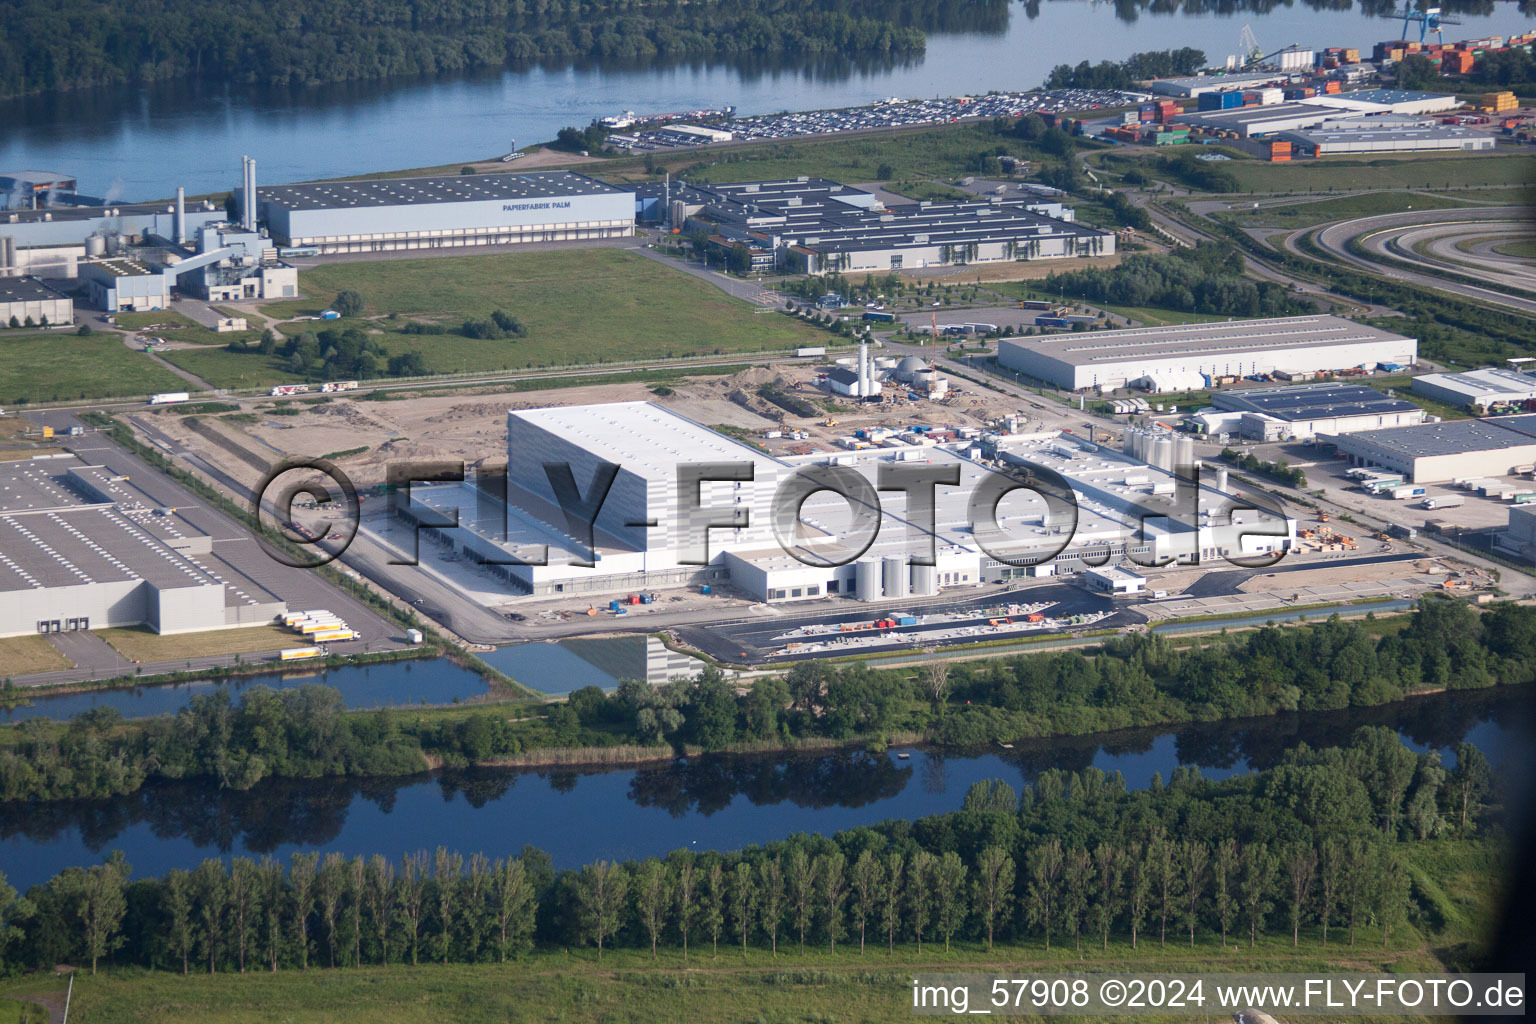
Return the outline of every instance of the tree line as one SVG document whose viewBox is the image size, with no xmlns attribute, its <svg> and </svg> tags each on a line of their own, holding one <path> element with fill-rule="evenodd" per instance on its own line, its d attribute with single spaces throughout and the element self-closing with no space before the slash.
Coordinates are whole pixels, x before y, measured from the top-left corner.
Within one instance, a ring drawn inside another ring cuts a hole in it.
<svg viewBox="0 0 1536 1024">
<path fill-rule="evenodd" d="M 1042 286 L 1043 291 L 1087 300 L 1130 306 L 1151 306 L 1181 311 L 1249 317 L 1300 315 L 1317 311 L 1314 303 L 1294 298 L 1284 286 L 1267 281 L 1254 281 L 1243 276 L 1244 260 L 1232 247 L 1218 243 L 1202 242 L 1193 247 L 1177 248 L 1165 254 L 1134 254 L 1112 268 L 1090 268 L 1049 275 Z"/>
<path fill-rule="evenodd" d="M 318 5 L 292 0 L 258 4 L 243 0 L 209 6 L 182 0 L 124 4 L 87 0 L 71 6 L 67 23 L 60 23 L 58 6 L 38 0 L 17 0 L 0 23 L 0 98 L 49 91 L 202 78 L 241 85 L 288 86 L 462 72 L 543 62 L 559 66 L 583 59 L 640 64 L 694 60 L 744 60 L 826 58 L 886 59 L 923 52 L 926 36 L 914 23 L 923 20 L 927 4 L 911 0 L 898 4 L 851 0 L 806 5 L 783 0 L 660 0 L 450 0 L 446 2 L 353 0 Z"/>
<path fill-rule="evenodd" d="M 106 961 L 185 973 L 336 967 L 405 962 L 503 962 L 537 946 L 647 949 L 720 950 L 845 943 L 894 949 L 901 944 L 1034 940 L 1083 947 L 1214 940 L 1248 944 L 1276 931 L 1298 944 L 1304 928 L 1327 945 L 1332 931 L 1353 946 L 1361 929 L 1372 926 L 1386 946 L 1394 929 L 1426 912 L 1411 891 L 1406 863 L 1415 845 L 1443 834 L 1473 835 L 1482 829 L 1493 777 L 1476 747 L 1459 745 L 1451 772 L 1435 752 L 1415 754 L 1387 728 L 1362 728 L 1345 748 L 1298 749 L 1269 771 L 1216 782 L 1184 769 L 1142 791 L 1130 791 L 1118 773 L 1048 771 L 1020 793 L 999 779 L 976 783 L 957 812 L 857 828 L 829 838 L 804 835 L 734 853 L 682 851 L 629 863 L 600 861 L 557 873 L 546 854 L 528 846 L 515 856 L 414 851 L 399 859 L 296 852 L 285 866 L 273 858 L 208 859 L 196 868 L 136 881 L 120 853 L 88 868 L 70 867 L 21 896 L 0 881 L 0 939 L 7 964 L 31 967 Z"/>
<path fill-rule="evenodd" d="M 1204 51 L 1188 47 L 1176 49 L 1135 53 L 1124 61 L 1102 61 L 1095 65 L 1085 60 L 1075 66 L 1064 64 L 1055 66 L 1043 84 L 1046 89 L 1078 88 L 1115 90 L 1136 88 L 1139 82 L 1147 79 L 1193 75 L 1207 65 Z"/>
<path fill-rule="evenodd" d="M 1131 727 L 1381 705 L 1420 689 L 1469 688 L 1529 682 L 1536 677 L 1536 609 L 1503 602 L 1481 615 L 1464 602 L 1428 596 L 1401 631 L 1379 637 L 1364 623 L 1331 618 L 1317 625 L 1259 630 L 1218 637 L 1200 646 L 1180 647 L 1157 635 L 1116 636 L 1094 652 L 1067 651 L 952 664 L 934 660 L 915 672 L 803 661 L 742 691 L 713 666 L 691 679 L 656 685 L 629 679 L 610 694 L 589 686 L 548 707 L 542 718 L 514 718 L 505 707 L 431 719 L 382 709 L 349 713 L 336 690 L 318 685 L 277 691 L 253 685 L 236 702 L 226 690 L 197 695 L 178 714 L 125 723 L 113 708 L 94 708 L 60 724 L 36 718 L 0 730 L 0 800 L 57 800 L 134 793 L 150 779 L 208 778 L 231 788 L 248 789 L 265 778 L 378 777 L 422 773 L 430 762 L 453 766 L 488 764 L 537 748 L 606 748 L 631 745 L 710 751 L 795 745 L 805 739 L 851 740 L 905 734 L 959 749 L 1030 737 L 1073 735 Z"/>
</svg>

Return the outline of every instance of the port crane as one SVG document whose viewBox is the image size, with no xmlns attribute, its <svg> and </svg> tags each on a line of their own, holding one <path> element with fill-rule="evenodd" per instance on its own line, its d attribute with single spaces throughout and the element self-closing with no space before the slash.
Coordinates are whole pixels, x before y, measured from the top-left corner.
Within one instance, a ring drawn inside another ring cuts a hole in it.
<svg viewBox="0 0 1536 1024">
<path fill-rule="evenodd" d="M 1459 19 L 1442 14 L 1442 8 L 1432 7 L 1421 10 L 1406 6 L 1403 10 L 1392 12 L 1383 16 L 1404 21 L 1402 39 L 1407 40 L 1410 23 L 1419 22 L 1420 38 L 1421 43 L 1426 41 L 1428 33 L 1435 32 L 1438 42 L 1443 42 L 1442 25 L 1458 25 L 1463 24 Z"/>
</svg>

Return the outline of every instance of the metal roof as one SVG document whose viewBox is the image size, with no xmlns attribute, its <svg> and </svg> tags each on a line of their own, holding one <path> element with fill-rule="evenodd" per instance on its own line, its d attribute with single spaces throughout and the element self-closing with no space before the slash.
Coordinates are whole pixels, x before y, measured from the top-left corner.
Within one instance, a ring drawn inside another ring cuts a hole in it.
<svg viewBox="0 0 1536 1024">
<path fill-rule="evenodd" d="M 1350 443 L 1364 443 L 1392 453 L 1412 458 L 1446 456 L 1530 446 L 1536 448 L 1536 422 L 1526 424 L 1527 432 L 1502 425 L 1501 419 L 1536 421 L 1536 416 L 1456 420 L 1353 433 L 1344 438 Z"/>
<path fill-rule="evenodd" d="M 1344 343 L 1409 340 L 1403 336 L 1331 315 L 1312 315 L 1099 331 L 1072 334 L 1006 339 L 1001 344 L 1031 351 L 1069 365 L 1080 366 L 1163 357 L 1253 353 L 1282 349 L 1335 346 Z"/>
<path fill-rule="evenodd" d="M 1354 383 L 1319 383 L 1219 392 L 1213 396 L 1213 404 L 1220 409 L 1261 413 L 1289 422 L 1301 420 L 1326 419 L 1344 416 L 1380 414 L 1415 410 L 1417 406 L 1405 400 L 1388 396 L 1376 389 Z"/>
<path fill-rule="evenodd" d="M 51 301 L 67 297 L 33 277 L 24 276 L 13 278 L 0 278 L 0 303 L 39 301 Z"/>
<path fill-rule="evenodd" d="M 543 171 L 539 172 L 482 174 L 393 179 L 318 182 L 304 184 L 257 187 L 260 201 L 288 210 L 321 210 L 325 209 L 556 198 L 577 196 L 625 194 L 624 190 L 571 171 Z"/>
</svg>

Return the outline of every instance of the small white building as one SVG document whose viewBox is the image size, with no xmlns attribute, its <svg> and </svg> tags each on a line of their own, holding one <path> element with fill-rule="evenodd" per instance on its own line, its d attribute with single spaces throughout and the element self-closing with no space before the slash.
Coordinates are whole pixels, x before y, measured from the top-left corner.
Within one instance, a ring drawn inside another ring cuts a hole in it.
<svg viewBox="0 0 1536 1024">
<path fill-rule="evenodd" d="M 1117 566 L 1106 566 L 1086 568 L 1079 573 L 1079 578 L 1083 585 L 1092 592 L 1116 596 L 1128 596 L 1145 592 L 1147 579 L 1139 574 Z"/>
<path fill-rule="evenodd" d="M 74 321 L 73 300 L 33 277 L 24 276 L 11 278 L 0 277 L 0 328 L 9 326 L 12 320 L 23 326 L 29 320 L 34 324 L 70 324 Z"/>
<path fill-rule="evenodd" d="M 1421 375 L 1412 381 L 1411 390 L 1428 398 L 1460 408 L 1491 408 L 1497 405 L 1512 405 L 1536 399 L 1536 376 L 1504 368 L 1484 368 L 1461 373 Z"/>
</svg>

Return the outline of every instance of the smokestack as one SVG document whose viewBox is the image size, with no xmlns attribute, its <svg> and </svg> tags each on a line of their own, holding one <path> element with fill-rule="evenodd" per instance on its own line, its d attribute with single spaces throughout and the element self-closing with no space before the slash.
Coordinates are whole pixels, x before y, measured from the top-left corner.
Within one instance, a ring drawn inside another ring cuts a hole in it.
<svg viewBox="0 0 1536 1024">
<path fill-rule="evenodd" d="M 664 209 L 670 211 L 671 206 L 670 195 L 670 171 L 665 171 L 664 182 Z"/>
<path fill-rule="evenodd" d="M 186 240 L 185 219 L 185 194 L 184 187 L 177 187 L 173 224 L 173 233 L 174 241 L 178 244 L 184 244 Z"/>
<path fill-rule="evenodd" d="M 246 156 L 242 158 L 243 164 L 243 186 L 242 219 L 241 226 L 248 231 L 255 231 L 257 219 L 256 202 L 256 163 L 253 158 Z"/>
<path fill-rule="evenodd" d="M 870 379 L 870 364 L 868 342 L 861 342 L 859 351 L 858 374 L 858 390 L 860 398 L 868 398 L 871 392 Z"/>
</svg>

